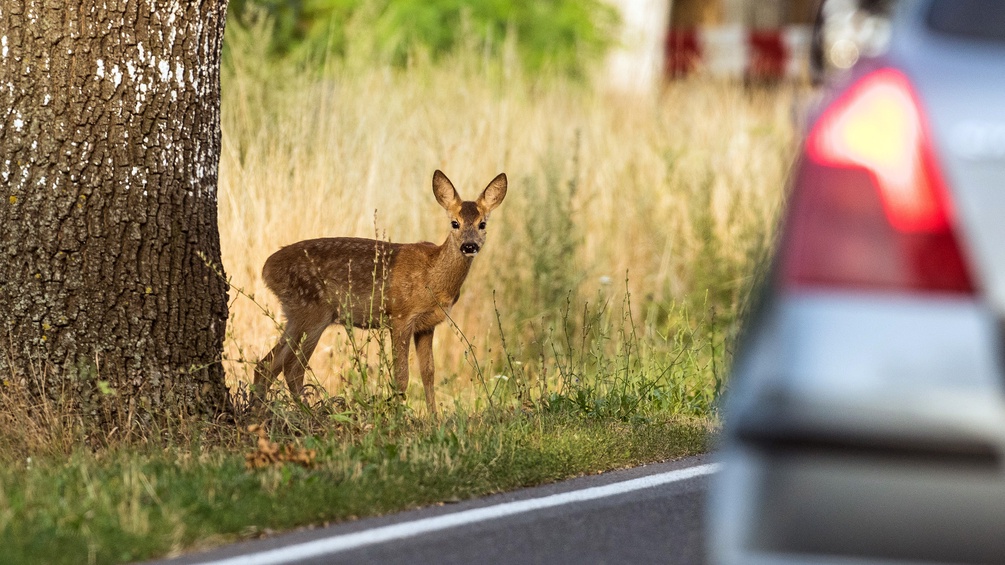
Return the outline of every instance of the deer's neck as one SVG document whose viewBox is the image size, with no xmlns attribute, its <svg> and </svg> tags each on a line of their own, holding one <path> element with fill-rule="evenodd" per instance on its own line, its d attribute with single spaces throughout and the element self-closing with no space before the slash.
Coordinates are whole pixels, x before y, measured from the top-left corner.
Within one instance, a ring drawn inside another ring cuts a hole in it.
<svg viewBox="0 0 1005 565">
<path fill-rule="evenodd" d="M 463 255 L 449 237 L 438 249 L 430 269 L 431 278 L 437 288 L 437 291 L 449 296 L 455 301 L 468 274 L 473 258 Z"/>
</svg>

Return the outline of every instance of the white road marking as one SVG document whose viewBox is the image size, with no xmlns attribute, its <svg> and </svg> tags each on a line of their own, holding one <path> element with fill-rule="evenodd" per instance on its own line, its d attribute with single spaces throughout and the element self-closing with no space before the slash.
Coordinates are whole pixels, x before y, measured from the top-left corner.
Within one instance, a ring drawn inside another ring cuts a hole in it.
<svg viewBox="0 0 1005 565">
<path fill-rule="evenodd" d="M 332 554 L 374 544 L 412 537 L 428 533 L 571 503 L 593 500 L 690 479 L 717 472 L 722 466 L 718 463 L 711 463 L 638 478 L 611 484 L 531 499 L 505 503 L 371 529 L 230 558 L 203 563 L 206 565 L 278 565 Z"/>
</svg>

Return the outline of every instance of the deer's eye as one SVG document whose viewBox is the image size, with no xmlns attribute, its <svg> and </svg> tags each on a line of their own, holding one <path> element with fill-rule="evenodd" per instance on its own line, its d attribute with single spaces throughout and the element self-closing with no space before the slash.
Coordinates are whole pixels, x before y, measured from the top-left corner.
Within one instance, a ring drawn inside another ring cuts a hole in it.
<svg viewBox="0 0 1005 565">
<path fill-rule="evenodd" d="M 486 223 L 487 222 L 483 221 L 478 224 L 479 229 L 484 230 L 486 227 Z"/>
<path fill-rule="evenodd" d="M 458 221 L 454 220 L 450 222 L 453 229 L 459 229 L 460 227 L 460 225 Z"/>
</svg>

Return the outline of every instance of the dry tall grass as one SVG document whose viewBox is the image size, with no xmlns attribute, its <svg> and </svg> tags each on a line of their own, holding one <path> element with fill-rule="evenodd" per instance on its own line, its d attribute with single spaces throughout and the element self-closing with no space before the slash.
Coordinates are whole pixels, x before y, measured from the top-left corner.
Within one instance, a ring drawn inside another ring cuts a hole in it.
<svg viewBox="0 0 1005 565">
<path fill-rule="evenodd" d="M 617 305 L 630 290 L 634 320 L 663 319 L 652 328 L 664 332 L 679 305 L 711 309 L 730 324 L 749 285 L 753 263 L 769 243 L 793 144 L 791 89 L 747 91 L 739 85 L 700 80 L 671 83 L 656 97 L 623 96 L 558 78 L 527 77 L 507 67 L 472 55 L 434 65 L 418 63 L 404 70 L 340 63 L 321 73 L 303 73 L 262 63 L 249 44 L 236 47 L 223 85 L 224 150 L 220 174 L 220 223 L 224 264 L 234 283 L 275 312 L 278 303 L 263 285 L 259 272 L 266 257 L 281 246 L 301 239 L 326 236 L 376 236 L 394 241 L 444 241 L 450 225 L 430 192 L 432 170 L 442 168 L 465 198 L 473 198 L 497 172 L 509 174 L 510 194 L 490 220 L 487 247 L 477 258 L 453 315 L 459 331 L 444 324 L 436 334 L 437 393 L 441 403 L 456 397 L 467 402 L 479 394 L 470 354 L 489 365 L 486 375 L 502 374 L 500 327 L 513 350 L 533 342 L 561 319 L 568 304 L 574 318 L 584 302 L 608 298 Z M 277 324 L 249 299 L 232 295 L 231 337 L 227 346 L 229 384 L 250 380 L 252 362 L 268 351 L 278 336 Z M 338 394 L 350 357 L 344 331 L 334 327 L 325 334 L 310 366 L 321 385 Z M 378 362 L 371 342 L 369 362 Z M 418 378 L 413 378 L 414 398 L 418 398 Z"/>
</svg>

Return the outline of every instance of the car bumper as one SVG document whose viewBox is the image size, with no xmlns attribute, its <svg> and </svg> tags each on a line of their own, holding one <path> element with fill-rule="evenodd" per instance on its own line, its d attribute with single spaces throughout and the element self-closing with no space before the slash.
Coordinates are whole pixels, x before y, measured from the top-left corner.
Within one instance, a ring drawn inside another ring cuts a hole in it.
<svg viewBox="0 0 1005 565">
<path fill-rule="evenodd" d="M 709 521 L 712 563 L 872 563 L 937 562 L 970 563 L 1005 562 L 1005 404 L 1003 400 L 998 323 L 978 302 L 965 299 L 887 298 L 812 294 L 778 299 L 759 323 L 737 361 L 730 392 L 721 456 L 724 466 L 712 489 Z"/>
</svg>

